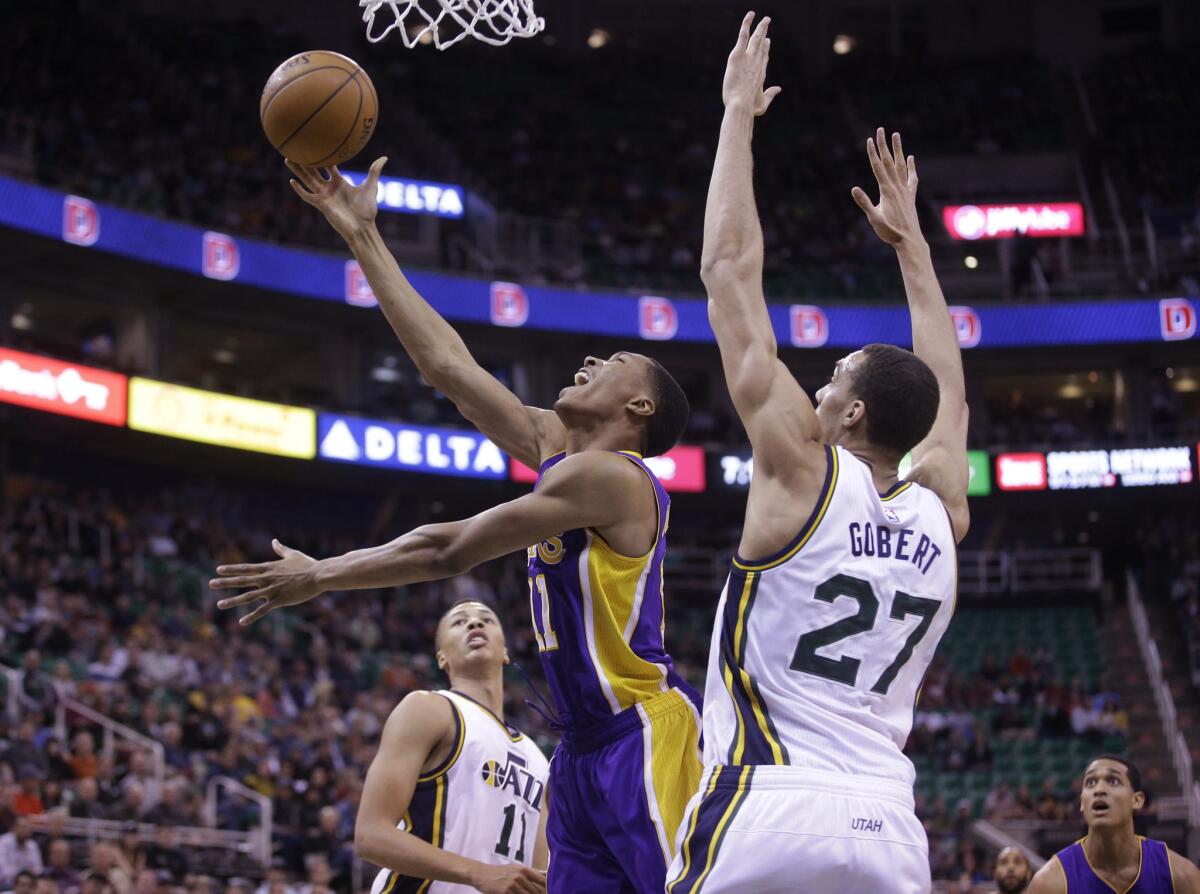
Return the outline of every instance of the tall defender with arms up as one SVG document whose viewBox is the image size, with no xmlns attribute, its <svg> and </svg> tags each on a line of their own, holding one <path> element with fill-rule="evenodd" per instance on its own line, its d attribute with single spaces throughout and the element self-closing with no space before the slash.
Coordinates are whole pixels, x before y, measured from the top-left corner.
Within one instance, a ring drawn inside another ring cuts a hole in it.
<svg viewBox="0 0 1200 894">
<path fill-rule="evenodd" d="M 889 345 L 870 345 L 843 358 L 813 404 L 780 359 L 762 288 L 763 242 L 752 189 L 751 138 L 755 117 L 765 112 L 779 89 L 763 90 L 769 47 L 767 18 L 751 34 L 752 14 L 745 19 L 724 80 L 725 112 L 706 212 L 702 275 L 731 397 L 753 446 L 754 469 L 743 534 L 719 607 L 711 647 L 704 710 L 705 777 L 689 808 L 667 890 L 672 894 L 880 891 L 913 894 L 930 890 L 926 836 L 913 811 L 913 766 L 902 753 L 921 680 L 954 609 L 957 543 L 967 531 L 966 405 L 959 345 L 916 218 L 916 170 L 895 138 L 890 152 L 881 129 L 867 150 L 882 195 L 877 207 L 857 188 L 853 194 L 880 238 L 896 248 L 911 314 L 915 354 Z M 898 463 L 912 449 L 914 466 L 907 481 L 898 479 Z"/>
<path fill-rule="evenodd" d="M 453 400 L 463 415 L 508 453 L 541 472 L 534 492 L 461 522 L 424 526 L 388 544 L 317 562 L 277 544 L 280 562 L 223 568 L 213 586 L 251 590 L 221 603 L 223 607 L 260 602 L 243 622 L 256 620 L 276 607 L 299 604 L 325 591 L 380 587 L 447 577 L 517 549 L 528 549 L 531 604 L 538 648 L 563 725 L 562 743 L 551 765 L 548 888 L 553 894 L 661 894 L 683 810 L 700 777 L 698 695 L 677 675 L 665 646 L 663 571 L 671 500 L 642 457 L 667 452 L 683 433 L 689 413 L 686 397 L 671 375 L 651 357 L 622 351 L 605 360 L 589 356 L 550 411 L 528 407 L 477 364 L 454 329 L 429 306 L 406 279 L 375 228 L 377 182 L 385 159 L 376 161 L 364 185 L 352 189 L 337 174 L 293 165 L 295 191 L 320 210 L 353 250 L 394 331 L 426 379 Z"/>
</svg>

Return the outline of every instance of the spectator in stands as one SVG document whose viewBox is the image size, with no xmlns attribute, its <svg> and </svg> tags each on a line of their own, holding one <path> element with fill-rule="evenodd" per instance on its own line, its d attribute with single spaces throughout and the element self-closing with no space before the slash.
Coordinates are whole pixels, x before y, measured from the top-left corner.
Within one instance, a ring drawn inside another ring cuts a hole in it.
<svg viewBox="0 0 1200 894">
<path fill-rule="evenodd" d="M 993 875 L 996 886 L 995 894 L 1018 894 L 1026 890 L 1032 878 L 1032 868 L 1025 854 L 1018 848 L 1009 846 L 1001 850 L 997 857 Z"/>
<path fill-rule="evenodd" d="M 340 817 L 335 807 L 325 806 L 320 809 L 318 816 L 318 826 L 306 838 L 304 847 L 306 856 L 319 855 L 327 861 L 335 879 L 348 871 L 352 854 L 346 842 L 346 836 L 339 829 Z"/>
<path fill-rule="evenodd" d="M 28 870 L 21 870 L 16 874 L 15 878 L 12 882 L 12 889 L 7 891 L 3 894 L 34 894 L 34 890 L 36 878 L 35 874 Z"/>
<path fill-rule="evenodd" d="M 233 877 L 228 882 L 225 888 L 225 894 L 250 894 L 253 890 L 253 886 L 247 879 L 238 877 Z"/>
<path fill-rule="evenodd" d="M 13 884 L 18 873 L 24 870 L 40 877 L 44 867 L 41 853 L 32 836 L 29 821 L 24 815 L 17 815 L 14 821 L 12 830 L 4 835 L 0 836 L 0 884 L 6 885 Z"/>
<path fill-rule="evenodd" d="M 986 796 L 984 807 L 984 817 L 991 820 L 1003 820 L 1011 817 L 1016 806 L 1016 800 L 1007 781 L 999 781 Z"/>
<path fill-rule="evenodd" d="M 183 730 L 181 725 L 178 721 L 172 720 L 162 724 L 162 742 L 164 749 L 164 759 L 167 766 L 175 770 L 182 772 L 187 770 L 189 765 L 189 753 L 182 745 Z"/>
<path fill-rule="evenodd" d="M 84 871 L 81 881 L 80 894 L 115 894 L 115 890 L 112 885 L 104 874 L 96 871 Z"/>
<path fill-rule="evenodd" d="M 62 894 L 57 882 L 53 877 L 43 874 L 37 878 L 35 885 L 35 894 Z"/>
<path fill-rule="evenodd" d="M 1056 792 L 1055 778 L 1047 776 L 1043 781 L 1042 787 L 1037 800 L 1036 811 L 1038 818 L 1049 821 L 1057 821 L 1065 819 L 1065 805 Z"/>
<path fill-rule="evenodd" d="M 99 759 L 95 752 L 95 741 L 91 732 L 87 730 L 82 730 L 74 737 L 74 746 L 69 761 L 75 777 L 80 779 L 96 776 L 99 768 Z"/>
<path fill-rule="evenodd" d="M 144 816 L 145 822 L 161 826 L 167 826 L 186 825 L 189 818 L 189 813 L 186 805 L 181 795 L 182 782 L 176 779 L 172 779 L 165 782 L 162 788 L 162 799 L 158 804 L 146 812 Z"/>
<path fill-rule="evenodd" d="M 144 791 L 140 782 L 128 778 L 122 785 L 122 796 L 120 801 L 113 809 L 113 818 L 135 821 L 141 820 L 145 813 Z"/>
<path fill-rule="evenodd" d="M 35 741 L 37 726 L 32 719 L 27 718 L 20 721 L 17 727 L 16 738 L 4 753 L 4 760 L 14 769 L 31 766 L 40 772 L 44 772 L 48 769 L 44 752 L 38 746 Z"/>
<path fill-rule="evenodd" d="M 1015 798 L 1015 804 L 1011 813 L 1010 818 L 1019 819 L 1024 819 L 1033 818 L 1036 814 L 1036 806 L 1031 792 L 1028 786 L 1023 783 L 1018 788 Z"/>
<path fill-rule="evenodd" d="M 113 890 L 114 894 L 129 894 L 132 889 L 133 867 L 121 851 L 111 842 L 101 841 L 91 845 L 88 868 L 90 872 L 103 878 Z"/>
<path fill-rule="evenodd" d="M 141 806 L 143 813 L 152 809 L 156 806 L 161 799 L 162 792 L 160 781 L 156 778 L 151 769 L 151 763 L 148 753 L 143 750 L 139 749 L 132 752 L 127 773 L 122 781 L 122 787 L 140 786 L 142 791 Z"/>
<path fill-rule="evenodd" d="M 272 862 L 263 882 L 253 894 L 296 894 L 295 889 L 289 884 L 290 878 L 286 861 L 278 858 Z"/>
<path fill-rule="evenodd" d="M 161 825 L 156 828 L 154 841 L 139 849 L 138 869 L 148 869 L 169 874 L 172 883 L 181 882 L 186 871 L 187 863 L 183 851 L 176 846 L 174 830 L 170 826 Z"/>
<path fill-rule="evenodd" d="M 88 819 L 107 819 L 111 817 L 108 808 L 99 801 L 99 787 L 95 777 L 84 777 L 78 781 L 75 787 L 75 797 L 70 804 L 69 813 L 72 817 Z"/>
<path fill-rule="evenodd" d="M 308 881 L 296 890 L 295 894 L 332 894 L 331 883 L 334 876 L 327 860 L 322 855 L 311 855 L 305 862 L 308 872 Z"/>
<path fill-rule="evenodd" d="M 71 848 L 69 842 L 64 838 L 56 838 L 51 840 L 47 849 L 47 864 L 44 875 L 51 877 L 57 884 L 61 894 L 78 894 L 81 886 L 81 880 L 79 875 L 71 866 Z"/>
<path fill-rule="evenodd" d="M 63 751 L 62 741 L 55 737 L 48 737 L 45 742 L 43 748 L 46 759 L 48 780 L 58 782 L 67 781 L 76 778 L 72 767 Z"/>
<path fill-rule="evenodd" d="M 45 806 L 41 796 L 41 789 L 42 771 L 34 765 L 27 764 L 19 768 L 17 775 L 20 788 L 13 799 L 13 811 L 19 815 L 39 815 L 45 812 Z"/>
<path fill-rule="evenodd" d="M 133 894 L 161 894 L 164 885 L 167 881 L 166 875 L 151 869 L 142 869 L 137 872 L 133 890 Z"/>
</svg>

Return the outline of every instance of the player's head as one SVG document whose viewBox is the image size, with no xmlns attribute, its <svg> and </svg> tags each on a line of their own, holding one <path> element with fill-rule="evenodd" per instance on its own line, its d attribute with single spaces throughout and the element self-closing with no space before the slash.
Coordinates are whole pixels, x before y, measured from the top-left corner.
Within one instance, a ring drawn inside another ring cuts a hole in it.
<svg viewBox="0 0 1200 894">
<path fill-rule="evenodd" d="M 477 675 L 497 671 L 509 661 L 504 632 L 498 617 L 493 610 L 481 602 L 464 600 L 452 605 L 439 620 L 435 637 L 436 658 L 438 665 L 453 681 L 456 674 Z"/>
<path fill-rule="evenodd" d="M 1081 810 L 1089 830 L 1127 827 L 1132 830 L 1133 814 L 1145 804 L 1145 796 L 1142 790 L 1140 770 L 1126 758 L 1111 754 L 1103 754 L 1092 760 L 1083 773 L 1081 796 Z"/>
<path fill-rule="evenodd" d="M 997 886 L 998 894 L 1018 894 L 1027 888 L 1032 877 L 1032 868 L 1028 860 L 1022 851 L 1012 846 L 1003 848 L 997 857 L 993 877 Z"/>
<path fill-rule="evenodd" d="M 639 439 L 643 456 L 655 456 L 667 452 L 678 442 L 687 425 L 690 409 L 686 396 L 677 382 L 661 364 L 651 358 L 632 352 L 620 351 L 605 360 L 589 356 L 575 376 L 574 384 L 563 389 L 554 408 L 568 425 L 604 423 L 630 426 Z"/>
<path fill-rule="evenodd" d="M 817 412 L 823 441 L 827 443 L 867 444 L 884 451 L 898 460 L 920 442 L 930 431 L 936 418 L 939 401 L 939 386 L 929 366 L 911 352 L 891 345 L 871 344 L 839 360 L 829 383 L 817 392 Z"/>
</svg>

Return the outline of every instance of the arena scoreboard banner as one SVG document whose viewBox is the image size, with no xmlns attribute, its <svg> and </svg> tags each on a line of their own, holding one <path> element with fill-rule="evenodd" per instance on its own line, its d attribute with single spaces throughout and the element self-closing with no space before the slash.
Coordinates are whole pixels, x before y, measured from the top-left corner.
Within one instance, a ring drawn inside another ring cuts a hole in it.
<svg viewBox="0 0 1200 894">
<path fill-rule="evenodd" d="M 123 427 L 126 422 L 127 377 L 117 373 L 22 352 L 0 348 L 0 401 L 42 411 Z"/>
<path fill-rule="evenodd" d="M 214 445 L 302 459 L 312 459 L 315 455 L 315 412 L 311 409 L 237 397 L 135 377 L 129 383 L 129 427 L 135 430 Z"/>
<path fill-rule="evenodd" d="M 0 176 L 0 225 L 192 274 L 355 306 L 373 307 L 375 303 L 363 276 L 343 256 L 277 245 L 150 217 Z M 705 301 L 698 299 L 535 287 L 509 282 L 494 282 L 407 270 L 410 281 L 444 317 L 455 322 L 599 335 L 646 341 L 713 342 Z M 950 308 L 962 348 L 974 349 L 1176 341 L 1197 337 L 1197 304 L 1185 297 L 1170 298 Z M 779 344 L 805 349 L 847 350 L 873 342 L 911 345 L 911 329 L 906 307 L 844 304 L 770 304 L 769 313 Z M 424 203 L 434 195 L 417 185 L 415 195 L 405 186 L 398 193 L 404 204 L 412 193 Z"/>
<path fill-rule="evenodd" d="M 321 413 L 317 420 L 318 455 L 323 459 L 349 463 L 441 475 L 500 480 L 508 478 L 508 459 L 495 444 L 481 434 L 461 429 L 424 427 L 340 414 Z"/>
<path fill-rule="evenodd" d="M 1191 484 L 1196 477 L 1190 444 L 1158 447 L 1052 451 L 1047 453 L 1009 453 L 996 456 L 997 485 L 1001 491 L 1047 490 L 1051 491 Z"/>
<path fill-rule="evenodd" d="M 715 457 L 716 466 L 715 475 L 729 488 L 747 488 L 753 476 L 753 459 L 743 454 L 726 454 Z M 981 450 L 967 450 L 969 480 L 967 493 L 968 497 L 987 496 L 992 493 L 991 461 L 988 452 Z M 903 479 L 911 468 L 911 452 L 901 460 L 898 470 Z"/>
<path fill-rule="evenodd" d="M 662 455 L 645 459 L 646 464 L 669 492 L 701 493 L 706 490 L 705 452 L 702 447 L 679 445 Z M 509 461 L 511 479 L 516 482 L 533 484 L 537 479 L 537 472 L 511 457 Z"/>
</svg>

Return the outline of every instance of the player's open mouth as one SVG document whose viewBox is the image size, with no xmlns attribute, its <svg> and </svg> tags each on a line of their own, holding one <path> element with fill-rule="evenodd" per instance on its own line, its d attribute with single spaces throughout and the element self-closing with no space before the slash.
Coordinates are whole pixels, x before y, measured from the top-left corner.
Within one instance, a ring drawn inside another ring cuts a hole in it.
<svg viewBox="0 0 1200 894">
<path fill-rule="evenodd" d="M 574 376 L 574 385 L 584 385 L 590 382 L 590 373 L 585 369 L 581 368 Z"/>
<path fill-rule="evenodd" d="M 1103 814 L 1107 812 L 1109 808 L 1108 802 L 1093 802 L 1092 809 L 1093 813 L 1098 814 Z"/>
<path fill-rule="evenodd" d="M 469 636 L 467 642 L 467 646 L 486 645 L 487 643 L 487 635 L 480 633 L 476 633 Z"/>
</svg>

